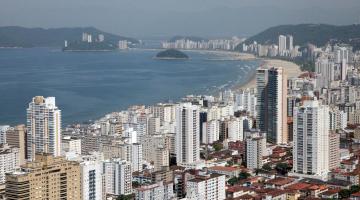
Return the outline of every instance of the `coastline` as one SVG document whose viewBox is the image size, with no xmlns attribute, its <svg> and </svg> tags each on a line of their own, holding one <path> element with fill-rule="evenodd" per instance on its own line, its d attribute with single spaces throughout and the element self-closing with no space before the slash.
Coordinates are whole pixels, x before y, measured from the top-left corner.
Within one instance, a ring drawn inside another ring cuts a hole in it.
<svg viewBox="0 0 360 200">
<path fill-rule="evenodd" d="M 283 60 L 266 58 L 267 59 L 264 59 L 262 64 L 258 67 L 268 65 L 266 66 L 281 67 L 284 69 L 287 76 L 287 78 L 291 78 L 298 77 L 303 72 L 300 70 L 300 66 L 292 62 Z M 234 88 L 234 89 L 239 90 L 248 88 L 252 88 L 256 87 L 256 72 L 254 72 L 251 76 L 251 77 L 247 83 L 243 85 L 240 85 Z"/>
</svg>

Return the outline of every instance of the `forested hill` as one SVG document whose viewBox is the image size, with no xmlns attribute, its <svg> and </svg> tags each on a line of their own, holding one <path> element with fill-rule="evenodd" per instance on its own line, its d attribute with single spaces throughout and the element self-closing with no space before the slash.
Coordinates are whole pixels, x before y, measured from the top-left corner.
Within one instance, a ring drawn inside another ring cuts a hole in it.
<svg viewBox="0 0 360 200">
<path fill-rule="evenodd" d="M 135 44 L 139 43 L 139 41 L 133 38 L 126 37 L 120 36 L 113 34 L 107 33 L 93 27 L 89 27 L 63 28 L 53 28 L 49 29 L 37 28 L 28 28 L 16 26 L 7 26 L 5 27 L 0 27 L 0 47 L 62 47 L 64 44 L 64 40 L 73 41 L 77 41 L 81 40 L 82 35 L 83 31 L 89 33 L 95 36 L 99 34 L 104 34 L 106 42 L 117 44 L 119 40 L 127 40 Z"/>
<path fill-rule="evenodd" d="M 359 49 L 360 45 L 360 25 L 351 25 L 339 26 L 323 24 L 300 24 L 296 25 L 282 25 L 269 28 L 264 31 L 249 38 L 245 41 L 246 45 L 255 41 L 261 44 L 278 44 L 278 36 L 281 34 L 285 35 L 289 34 L 293 35 L 294 39 L 294 45 L 303 45 L 307 43 L 311 43 L 316 45 L 321 46 L 325 45 L 328 41 L 333 40 L 337 41 L 351 44 L 354 48 Z"/>
</svg>

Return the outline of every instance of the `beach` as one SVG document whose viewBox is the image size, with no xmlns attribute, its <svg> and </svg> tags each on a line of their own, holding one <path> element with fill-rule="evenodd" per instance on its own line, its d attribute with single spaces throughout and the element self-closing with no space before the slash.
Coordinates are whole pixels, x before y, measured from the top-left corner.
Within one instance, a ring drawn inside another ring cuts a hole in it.
<svg viewBox="0 0 360 200">
<path fill-rule="evenodd" d="M 301 73 L 300 66 L 292 62 L 276 59 L 264 59 L 262 64 L 260 65 L 265 66 L 282 67 L 285 71 L 288 79 L 289 78 L 298 77 Z M 252 88 L 256 87 L 256 72 L 254 72 L 250 77 L 248 82 L 245 84 L 238 87 L 235 88 L 237 89 L 241 89 Z"/>
</svg>

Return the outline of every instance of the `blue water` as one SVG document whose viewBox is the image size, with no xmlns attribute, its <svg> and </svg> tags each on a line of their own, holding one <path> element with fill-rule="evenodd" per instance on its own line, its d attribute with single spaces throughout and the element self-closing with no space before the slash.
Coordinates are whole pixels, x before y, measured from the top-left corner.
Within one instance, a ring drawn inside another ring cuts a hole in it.
<svg viewBox="0 0 360 200">
<path fill-rule="evenodd" d="M 58 49 L 44 48 L 33 48 L 31 49 L 0 49 L 0 124 L 11 124 L 26 123 L 26 109 L 33 96 L 55 96 L 58 107 L 62 110 L 63 124 L 85 121 L 98 118 L 109 112 L 122 110 L 133 104 L 144 104 L 148 105 L 153 103 L 167 101 L 168 99 L 177 100 L 187 94 L 208 94 L 216 92 L 219 86 L 228 86 L 238 83 L 245 83 L 259 63 L 254 61 L 213 60 L 215 59 L 224 59 L 218 55 L 200 52 L 185 52 L 192 58 L 188 60 L 156 60 L 152 58 L 158 51 L 141 49 L 113 52 L 62 52 Z"/>
</svg>

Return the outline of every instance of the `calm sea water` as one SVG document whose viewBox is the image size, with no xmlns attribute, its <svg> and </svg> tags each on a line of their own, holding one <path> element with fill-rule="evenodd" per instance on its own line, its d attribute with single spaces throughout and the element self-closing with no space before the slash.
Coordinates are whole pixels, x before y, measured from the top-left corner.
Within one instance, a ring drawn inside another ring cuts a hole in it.
<svg viewBox="0 0 360 200">
<path fill-rule="evenodd" d="M 33 96 L 55 96 L 57 105 L 62 111 L 64 124 L 85 121 L 98 118 L 109 112 L 122 110 L 133 104 L 151 104 L 166 101 L 170 99 L 175 101 L 187 94 L 208 94 L 216 92 L 219 88 L 228 87 L 232 85 L 246 82 L 259 64 L 259 61 L 245 61 L 223 60 L 225 56 L 201 52 L 186 52 L 192 58 L 188 60 L 156 60 L 152 57 L 159 51 L 142 49 L 114 52 L 63 52 L 58 49 L 44 48 L 34 48 L 30 49 L 0 49 L 0 124 L 9 124 L 26 123 L 26 109 Z"/>
</svg>

